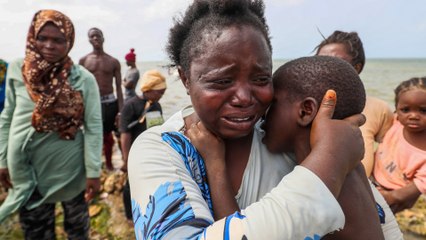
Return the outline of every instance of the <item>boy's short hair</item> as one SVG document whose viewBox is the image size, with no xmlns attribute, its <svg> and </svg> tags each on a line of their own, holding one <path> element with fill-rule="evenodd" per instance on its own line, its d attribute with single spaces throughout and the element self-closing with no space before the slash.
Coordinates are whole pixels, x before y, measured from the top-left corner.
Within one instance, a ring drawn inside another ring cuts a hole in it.
<svg viewBox="0 0 426 240">
<path fill-rule="evenodd" d="M 293 102 L 308 97 L 313 97 L 319 104 L 328 89 L 334 89 L 337 95 L 337 101 L 334 113 L 333 118 L 338 119 L 342 119 L 355 114 L 361 113 L 365 106 L 366 96 L 363 84 L 356 71 L 350 64 L 343 60 L 334 57 L 326 56 L 313 56 L 300 58 L 286 63 L 277 69 L 273 75 L 273 81 L 275 94 L 282 94 L 281 91 L 285 91 L 289 100 Z"/>
</svg>

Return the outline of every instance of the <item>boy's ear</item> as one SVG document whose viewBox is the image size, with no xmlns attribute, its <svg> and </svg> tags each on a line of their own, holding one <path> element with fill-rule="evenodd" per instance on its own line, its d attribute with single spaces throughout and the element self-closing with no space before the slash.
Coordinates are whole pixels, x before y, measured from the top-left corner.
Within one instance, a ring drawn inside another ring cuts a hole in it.
<svg viewBox="0 0 426 240">
<path fill-rule="evenodd" d="M 183 84 L 186 89 L 187 96 L 188 94 L 189 96 L 189 89 L 190 81 L 187 77 L 185 73 L 185 72 L 181 66 L 178 66 L 177 68 L 179 76 Z"/>
<path fill-rule="evenodd" d="M 297 121 L 300 126 L 306 127 L 310 125 L 315 117 L 318 111 L 319 106 L 317 101 L 313 98 L 311 97 L 307 97 L 300 102 L 299 115 Z"/>
</svg>

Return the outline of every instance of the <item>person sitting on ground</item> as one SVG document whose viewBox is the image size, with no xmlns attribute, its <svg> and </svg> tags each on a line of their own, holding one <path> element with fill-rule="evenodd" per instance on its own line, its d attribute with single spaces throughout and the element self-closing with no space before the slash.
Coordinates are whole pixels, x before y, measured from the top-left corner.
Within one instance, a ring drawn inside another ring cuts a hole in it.
<svg viewBox="0 0 426 240">
<path fill-rule="evenodd" d="M 377 144 L 382 141 L 385 134 L 392 124 L 393 114 L 390 108 L 386 102 L 378 98 L 367 95 L 365 107 L 362 112 L 366 118 L 366 123 L 360 127 L 363 137 L 365 145 L 365 153 L 362 161 L 368 178 L 373 171 L 374 161 L 374 154 Z M 331 56 L 345 60 L 351 64 L 360 75 L 365 65 L 365 55 L 362 41 L 356 32 L 334 31 L 331 35 L 322 41 L 316 48 L 316 55 Z"/>
<path fill-rule="evenodd" d="M 346 175 L 358 164 L 363 155 L 363 143 L 358 126 L 364 122 L 363 115 L 356 115 L 344 120 L 330 119 L 336 99 L 332 97 L 324 99 L 314 122 L 311 136 L 312 150 L 308 157 L 297 167 L 288 155 L 269 153 L 261 141 L 261 130 L 258 123 L 273 99 L 272 77 L 272 52 L 268 28 L 264 15 L 264 4 L 262 0 L 198 0 L 192 2 L 181 19 L 177 19 L 170 32 L 167 51 L 193 104 L 176 113 L 163 124 L 146 130 L 134 142 L 129 154 L 128 171 L 131 190 L 133 219 L 137 239 L 315 239 L 344 226 L 344 215 L 336 199 L 339 194 Z M 212 202 L 206 173 L 215 169 L 206 169 L 201 157 L 185 135 L 185 131 L 194 126 L 197 121 L 202 122 L 205 126 L 223 139 L 226 148 L 233 148 L 225 157 L 229 179 L 224 187 L 231 189 L 231 194 L 236 197 L 239 207 L 244 210 L 217 221 L 213 217 L 213 208 L 222 202 Z"/>
<path fill-rule="evenodd" d="M 273 75 L 274 95 L 274 100 L 266 115 L 266 119 L 262 126 L 265 131 L 263 140 L 269 151 L 279 154 L 289 152 L 294 153 L 297 163 L 301 164 L 311 150 L 309 139 L 313 120 L 317 114 L 322 95 L 329 89 L 334 88 L 338 98 L 333 118 L 340 119 L 362 112 L 365 102 L 365 92 L 364 87 L 358 75 L 351 65 L 338 58 L 323 56 L 315 56 L 296 59 L 285 64 L 277 69 Z M 364 171 L 362 164 L 358 164 L 357 170 L 348 175 L 338 199 L 339 203 L 342 207 L 346 217 L 346 222 L 343 230 L 327 235 L 322 239 L 384 239 L 383 233 L 387 239 L 401 239 L 402 235 L 396 222 L 389 222 L 381 228 L 380 222 L 385 223 L 385 215 L 393 215 L 389 208 L 386 213 L 381 205 L 387 205 L 383 198 L 379 198 L 377 203 L 371 191 L 377 191 L 370 185 Z M 198 124 L 200 129 L 192 128 L 187 132 L 192 142 L 203 157 L 207 168 L 218 170 L 223 169 L 225 164 L 223 156 L 224 150 L 220 140 L 212 139 L 213 135 L 208 133 L 202 124 Z M 225 199 L 223 198 L 230 195 L 216 190 L 223 180 L 219 180 L 213 176 L 223 174 L 216 172 L 211 174 L 207 174 L 213 200 L 221 199 L 222 205 L 218 205 L 214 210 L 215 218 L 219 219 L 239 209 L 234 209 L 224 213 L 225 205 L 233 205 L 235 198 Z M 392 225 L 393 231 L 388 231 Z M 220 143 L 216 146 L 212 143 Z M 369 218 L 365 216 L 375 216 Z"/>
<path fill-rule="evenodd" d="M 135 49 L 131 48 L 129 53 L 125 54 L 126 65 L 129 67 L 126 73 L 122 83 L 125 89 L 124 98 L 124 102 L 125 102 L 135 96 L 136 96 L 136 93 L 135 88 L 140 77 L 140 75 L 139 71 L 136 66 L 136 54 L 134 53 Z"/>
<path fill-rule="evenodd" d="M 142 95 L 135 96 L 129 100 L 125 102 L 120 119 L 120 134 L 122 149 L 122 155 L 123 165 L 121 169 L 123 172 L 127 172 L 128 153 L 129 153 L 131 145 L 138 136 L 147 129 L 153 126 L 160 125 L 164 122 L 162 115 L 162 109 L 159 101 L 164 94 L 166 87 L 166 79 L 158 70 L 149 70 L 143 74 L 140 83 Z M 130 194 L 130 187 L 127 180 L 123 190 L 123 202 L 124 204 L 126 217 L 130 220 L 132 219 L 132 214 Z"/>
<path fill-rule="evenodd" d="M 105 165 L 108 170 L 113 170 L 112 159 L 112 155 L 114 143 L 114 139 L 112 133 L 117 131 L 116 123 L 122 106 L 123 100 L 121 86 L 121 66 L 119 61 L 105 52 L 103 47 L 104 41 L 104 37 L 102 31 L 96 27 L 89 29 L 88 33 L 89 41 L 93 48 L 93 51 L 80 59 L 79 64 L 83 66 L 91 72 L 95 77 L 99 87 L 102 110 L 103 130 L 103 148 L 105 159 Z M 115 82 L 115 89 L 114 86 L 114 80 Z M 116 94 L 114 94 L 114 88 Z"/>
<path fill-rule="evenodd" d="M 383 142 L 379 144 L 375 157 L 375 164 L 373 174 L 373 180 L 391 208 L 395 213 L 412 207 L 420 195 L 426 193 L 426 77 L 421 78 L 412 78 L 399 84 L 395 90 L 395 104 L 396 112 L 393 124 L 384 137 Z"/>
<path fill-rule="evenodd" d="M 70 239 L 89 239 L 89 220 L 88 203 L 100 188 L 100 182 L 102 139 L 102 123 L 99 90 L 94 76 L 83 67 L 74 63 L 68 55 L 73 46 L 75 33 L 71 20 L 62 13 L 54 10 L 41 10 L 34 15 L 29 29 L 24 60 L 20 59 L 10 63 L 8 70 L 5 107 L 0 116 L 0 183 L 8 189 L 8 196 L 0 208 L 0 223 L 12 212 L 19 210 L 19 219 L 24 232 L 25 239 L 55 239 L 55 204 L 61 202 L 64 214 L 64 229 Z"/>
</svg>

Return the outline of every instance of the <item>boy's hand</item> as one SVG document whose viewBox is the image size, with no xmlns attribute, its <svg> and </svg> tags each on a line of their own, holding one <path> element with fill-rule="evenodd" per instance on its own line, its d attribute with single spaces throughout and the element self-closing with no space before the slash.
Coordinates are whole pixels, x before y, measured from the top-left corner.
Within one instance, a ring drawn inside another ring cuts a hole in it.
<svg viewBox="0 0 426 240">
<path fill-rule="evenodd" d="M 340 194 L 340 189 L 347 174 L 354 169 L 363 157 L 364 153 L 364 145 L 359 126 L 365 122 L 365 117 L 361 114 L 352 116 L 343 120 L 332 119 L 337 99 L 336 94 L 333 90 L 328 90 L 324 97 L 320 107 L 312 125 L 310 138 L 310 142 L 312 150 L 302 165 L 314 172 L 328 187 L 335 197 Z"/>
<path fill-rule="evenodd" d="M 331 119 L 333 115 L 335 106 L 337 101 L 336 93 L 332 90 L 328 90 L 324 97 L 320 107 L 312 125 L 310 142 L 312 149 L 319 148 L 330 155 L 334 160 L 342 162 L 346 162 L 347 167 L 344 171 L 348 172 L 358 165 L 364 154 L 364 145 L 362 135 L 359 128 L 365 121 L 365 117 L 361 114 L 355 115 L 342 120 Z"/>
<path fill-rule="evenodd" d="M 211 132 L 199 121 L 199 122 L 191 124 L 190 128 L 186 130 L 186 136 L 190 138 L 191 142 L 203 158 L 207 166 L 207 170 L 214 170 L 211 168 L 220 167 L 224 167 L 225 149 L 224 142 L 218 137 Z M 222 169 L 215 169 L 218 170 L 224 170 Z"/>
</svg>

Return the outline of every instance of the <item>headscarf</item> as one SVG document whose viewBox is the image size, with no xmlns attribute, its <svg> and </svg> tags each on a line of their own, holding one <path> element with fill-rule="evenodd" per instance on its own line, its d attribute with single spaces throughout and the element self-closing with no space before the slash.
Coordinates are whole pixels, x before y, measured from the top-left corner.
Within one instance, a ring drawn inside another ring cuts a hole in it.
<svg viewBox="0 0 426 240">
<path fill-rule="evenodd" d="M 133 48 L 131 48 L 129 54 L 128 52 L 125 56 L 125 60 L 129 62 L 136 62 L 136 54 L 134 53 L 135 49 Z"/>
<path fill-rule="evenodd" d="M 31 98 L 35 102 L 35 106 L 32 116 L 32 124 L 37 132 L 49 132 L 54 131 L 58 133 L 61 139 L 74 139 L 76 133 L 83 122 L 84 111 L 83 98 L 81 93 L 73 89 L 68 81 L 73 63 L 68 55 L 54 64 L 46 61 L 36 47 L 36 39 L 39 32 L 47 23 L 53 23 L 65 36 L 68 46 L 68 54 L 72 47 L 74 42 L 75 34 L 73 25 L 70 19 L 62 13 L 54 10 L 40 10 L 34 16 L 27 37 L 26 50 L 22 72 L 27 90 Z"/>
<path fill-rule="evenodd" d="M 148 70 L 142 75 L 140 86 L 141 84 L 141 91 L 144 92 L 152 90 L 161 90 L 166 89 L 166 80 L 164 76 L 157 70 Z"/>
</svg>

